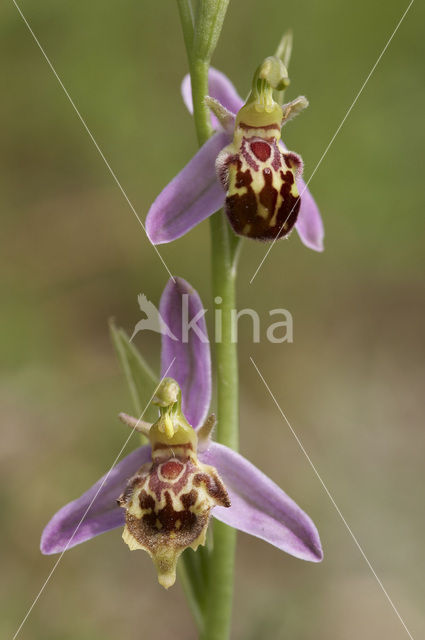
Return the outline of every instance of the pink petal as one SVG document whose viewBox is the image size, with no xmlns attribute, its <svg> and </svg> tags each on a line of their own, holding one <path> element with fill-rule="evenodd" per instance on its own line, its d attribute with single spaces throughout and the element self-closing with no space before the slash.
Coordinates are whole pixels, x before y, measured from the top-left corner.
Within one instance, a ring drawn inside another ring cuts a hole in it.
<svg viewBox="0 0 425 640">
<path fill-rule="evenodd" d="M 146 231 L 153 245 L 172 241 L 180 237 L 223 206 L 225 195 L 223 190 L 216 177 L 215 166 L 215 161 L 219 153 L 230 141 L 230 136 L 223 132 L 216 134 L 207 141 L 183 169 L 162 191 L 151 206 L 146 219 Z"/>
<path fill-rule="evenodd" d="M 120 461 L 110 472 L 102 477 L 87 491 L 81 496 L 60 509 L 49 522 L 42 533 L 41 542 L 41 550 L 43 554 L 59 553 L 102 533 L 115 528 L 124 526 L 125 514 L 124 510 L 116 505 L 116 501 L 124 489 L 128 480 L 142 465 L 150 460 L 151 456 L 150 446 L 143 446 L 134 451 Z"/>
<path fill-rule="evenodd" d="M 302 242 L 306 246 L 311 249 L 320 252 L 324 250 L 323 240 L 324 236 L 324 228 L 322 219 L 317 205 L 308 188 L 305 188 L 305 183 L 303 179 L 298 179 L 297 184 L 300 195 L 302 192 L 301 200 L 301 204 L 297 221 L 295 226 Z"/>
<path fill-rule="evenodd" d="M 162 374 L 174 378 L 178 383 L 182 392 L 182 409 L 188 421 L 195 429 L 203 423 L 207 415 L 211 398 L 211 369 L 210 348 L 204 314 L 204 309 L 198 293 L 184 279 L 176 277 L 175 282 L 170 279 L 165 288 L 160 301 L 160 314 L 163 320 L 177 340 L 167 334 L 163 334 L 161 360 Z"/>
<path fill-rule="evenodd" d="M 203 462 L 216 467 L 229 493 L 231 501 L 231 508 L 215 507 L 211 514 L 221 521 L 244 532 L 260 538 L 296 557 L 314 562 L 322 561 L 323 555 L 319 535 L 314 524 L 307 514 L 283 491 L 269 478 L 241 455 L 218 443 L 211 443 L 210 448 L 199 456 Z"/>
</svg>

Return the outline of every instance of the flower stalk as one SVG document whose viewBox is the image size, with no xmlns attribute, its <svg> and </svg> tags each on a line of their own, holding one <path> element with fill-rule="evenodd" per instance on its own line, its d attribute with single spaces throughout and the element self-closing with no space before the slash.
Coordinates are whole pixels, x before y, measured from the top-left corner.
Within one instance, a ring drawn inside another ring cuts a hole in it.
<svg viewBox="0 0 425 640">
<path fill-rule="evenodd" d="M 214 300 L 219 300 L 222 317 L 222 340 L 216 345 L 217 391 L 217 413 L 218 419 L 216 435 L 217 442 L 238 450 L 238 374 L 237 349 L 231 335 L 231 310 L 235 308 L 236 265 L 239 241 L 235 241 L 223 211 L 218 211 L 210 218 L 212 285 Z M 205 1 L 199 4 L 194 34 L 190 35 L 190 5 L 183 0 L 179 0 L 179 9 L 188 56 L 191 81 L 194 119 L 198 142 L 201 147 L 212 134 L 210 113 L 205 101 L 208 92 L 208 75 L 210 59 L 219 37 L 229 0 L 217 2 Z M 229 637 L 230 631 L 234 575 L 234 561 L 236 542 L 236 531 L 221 522 L 214 522 L 212 550 L 208 557 L 207 568 L 208 593 L 202 640 L 224 640 Z"/>
<path fill-rule="evenodd" d="M 218 420 L 216 436 L 218 442 L 234 449 L 238 449 L 238 370 L 236 345 L 231 338 L 231 309 L 235 309 L 235 292 L 236 270 L 233 264 L 232 248 L 230 238 L 231 231 L 224 213 L 220 211 L 213 215 L 210 221 L 213 289 L 214 297 L 222 300 L 221 306 L 222 314 L 222 341 L 216 345 L 217 389 L 217 412 Z M 213 548 L 209 561 L 208 609 L 206 616 L 205 632 L 203 640 L 225 640 L 230 634 L 234 573 L 234 562 L 236 543 L 236 530 L 220 522 L 213 522 Z"/>
<path fill-rule="evenodd" d="M 174 240 L 211 215 L 212 294 L 222 316 L 221 334 L 216 346 L 218 428 L 214 440 L 211 436 L 217 419 L 208 413 L 211 402 L 211 358 L 202 302 L 197 292 L 181 277 L 170 278 L 160 299 L 159 315 L 165 328 L 161 343 L 161 384 L 123 330 L 111 325 L 111 335 L 130 387 L 139 418 L 120 413 L 123 423 L 148 438 L 150 445 L 144 444 L 121 460 L 80 497 L 62 507 L 47 524 L 42 534 L 41 549 L 44 554 L 59 553 L 109 530 L 124 527 L 123 538 L 130 548 L 146 550 L 154 562 L 160 583 L 167 589 L 174 583 L 177 569 L 202 640 L 228 640 L 230 635 L 236 529 L 251 534 L 296 557 L 312 562 L 320 562 L 323 554 L 317 529 L 306 513 L 266 475 L 238 453 L 238 381 L 237 352 L 232 333 L 232 314 L 234 307 L 237 263 L 242 236 L 260 238 L 250 233 L 251 222 L 239 231 L 234 228 L 229 202 L 250 204 L 257 218 L 264 218 L 264 190 L 273 193 L 270 175 L 284 159 L 287 169 L 281 171 L 281 180 L 297 181 L 305 193 L 296 227 L 303 244 L 317 251 L 322 251 L 323 227 L 318 208 L 302 181 L 301 173 L 293 173 L 291 167 L 299 157 L 280 142 L 280 126 L 307 105 L 303 96 L 282 107 L 273 100 L 273 91 L 281 91 L 288 85 L 287 69 L 292 39 L 288 36 L 274 57 L 267 58 L 257 70 L 250 99 L 245 105 L 230 81 L 221 72 L 209 67 L 228 5 L 228 0 L 197 0 L 194 17 L 190 0 L 178 0 L 190 71 L 181 84 L 183 99 L 194 117 L 200 150 L 154 201 L 147 216 L 146 229 L 154 244 Z M 254 180 L 248 168 L 242 173 L 243 159 L 251 152 L 263 165 L 264 184 L 257 182 L 245 193 L 233 192 L 223 173 L 248 181 L 246 187 Z M 277 134 L 258 136 L 262 126 L 279 130 Z M 210 515 L 215 522 L 208 532 L 208 545 L 204 547 Z M 282 205 L 289 202 L 288 193 L 281 189 Z M 186 322 L 198 328 L 187 334 Z M 225 203 L 227 216 L 218 209 Z M 275 153 L 270 161 L 272 144 Z"/>
</svg>

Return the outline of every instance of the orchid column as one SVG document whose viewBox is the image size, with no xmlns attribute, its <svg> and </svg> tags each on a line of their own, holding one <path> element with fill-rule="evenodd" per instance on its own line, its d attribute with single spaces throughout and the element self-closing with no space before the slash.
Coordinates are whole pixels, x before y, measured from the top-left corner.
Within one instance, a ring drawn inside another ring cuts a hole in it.
<svg viewBox="0 0 425 640">
<path fill-rule="evenodd" d="M 222 313 L 222 338 L 216 345 L 217 389 L 217 441 L 234 449 L 238 448 L 238 372 L 236 344 L 231 340 L 231 309 L 235 309 L 235 286 L 237 251 L 240 240 L 234 236 L 223 212 L 219 210 L 210 219 L 213 294 L 215 301 L 219 301 Z M 198 140 L 200 147 L 212 134 L 210 113 L 204 99 L 208 94 L 208 75 L 210 60 L 220 34 L 229 0 L 201 0 L 198 5 L 198 14 L 194 31 L 190 3 L 186 0 L 178 0 L 179 8 L 190 70 L 194 119 Z M 221 522 L 214 522 L 213 533 L 213 549 L 208 559 L 208 596 L 204 636 L 205 640 L 225 640 L 229 635 L 233 594 L 233 583 L 236 531 Z"/>
</svg>

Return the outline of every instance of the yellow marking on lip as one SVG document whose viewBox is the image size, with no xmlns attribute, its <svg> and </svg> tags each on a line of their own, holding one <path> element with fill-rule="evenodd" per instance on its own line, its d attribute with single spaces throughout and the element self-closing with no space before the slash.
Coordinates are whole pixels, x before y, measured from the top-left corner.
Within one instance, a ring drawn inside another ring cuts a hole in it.
<svg viewBox="0 0 425 640">
<path fill-rule="evenodd" d="M 140 503 L 139 499 L 140 493 L 144 487 L 144 485 L 141 487 L 136 489 L 133 494 L 131 501 L 127 507 L 127 511 L 131 514 L 138 519 L 141 519 L 144 515 L 148 515 L 152 513 L 152 508 L 147 508 L 143 509 L 140 507 Z M 151 492 L 147 493 L 153 497 L 154 497 Z"/>
<path fill-rule="evenodd" d="M 283 201 L 283 199 L 279 191 L 278 192 L 279 194 L 276 203 L 275 209 L 273 215 L 270 220 L 269 223 L 269 227 L 273 227 L 276 226 L 278 213 L 279 210 Z"/>
<path fill-rule="evenodd" d="M 257 215 L 264 219 L 266 221 L 269 216 L 269 211 L 261 203 L 257 203 L 257 212 L 256 210 Z"/>
<path fill-rule="evenodd" d="M 127 544 L 131 551 L 133 550 L 142 549 L 144 548 L 134 537 L 128 530 L 127 526 L 126 525 L 123 531 L 122 536 L 122 537 L 125 543 Z"/>
<path fill-rule="evenodd" d="M 290 193 L 295 197 L 298 197 L 299 195 L 298 189 L 295 180 L 291 187 Z"/>
</svg>

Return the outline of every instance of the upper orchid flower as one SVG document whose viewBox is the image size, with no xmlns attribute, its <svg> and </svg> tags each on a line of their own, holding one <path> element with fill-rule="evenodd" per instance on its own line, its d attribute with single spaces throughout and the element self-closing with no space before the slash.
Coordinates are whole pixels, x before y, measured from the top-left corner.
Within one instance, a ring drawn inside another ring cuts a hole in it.
<svg viewBox="0 0 425 640">
<path fill-rule="evenodd" d="M 285 87 L 285 67 L 279 59 L 272 57 L 265 60 L 254 76 L 252 91 L 245 105 L 228 78 L 212 67 L 209 72 L 209 96 L 206 101 L 212 113 L 212 125 L 217 131 L 200 149 L 181 172 L 166 186 L 153 203 L 146 218 L 146 230 L 151 241 L 156 245 L 177 239 L 219 209 L 224 206 L 233 229 L 237 234 L 263 240 L 272 240 L 286 236 L 295 225 L 303 244 L 314 250 L 322 252 L 324 232 L 319 210 L 302 177 L 302 160 L 296 153 L 288 152 L 280 137 L 281 126 L 309 104 L 303 96 L 282 107 L 273 98 L 273 89 L 281 90 Z M 193 112 L 190 78 L 187 74 L 182 83 L 183 99 L 189 111 Z"/>
<path fill-rule="evenodd" d="M 49 522 L 42 534 L 41 549 L 44 554 L 58 553 L 108 530 L 125 526 L 123 537 L 131 549 L 142 548 L 148 551 L 155 563 L 160 583 L 167 588 L 174 583 L 177 558 L 185 547 L 203 544 L 210 513 L 219 520 L 242 531 L 261 538 L 296 557 L 315 562 L 322 560 L 322 551 L 318 533 L 312 521 L 276 484 L 242 456 L 224 445 L 213 442 L 210 436 L 214 418 L 206 419 L 211 397 L 211 368 L 209 347 L 204 319 L 198 320 L 197 331 L 191 330 L 187 337 L 187 327 L 182 327 L 182 307 L 188 310 L 187 321 L 195 323 L 203 308 L 198 294 L 183 279 L 169 280 L 161 299 L 160 315 L 176 339 L 163 335 L 161 364 L 163 375 L 172 376 L 164 379 L 157 389 L 154 401 L 160 408 L 160 417 L 153 426 L 121 413 L 122 420 L 137 430 L 147 433 L 151 443 L 138 448 L 123 459 L 84 494 L 58 511 Z"/>
</svg>

